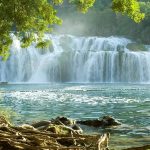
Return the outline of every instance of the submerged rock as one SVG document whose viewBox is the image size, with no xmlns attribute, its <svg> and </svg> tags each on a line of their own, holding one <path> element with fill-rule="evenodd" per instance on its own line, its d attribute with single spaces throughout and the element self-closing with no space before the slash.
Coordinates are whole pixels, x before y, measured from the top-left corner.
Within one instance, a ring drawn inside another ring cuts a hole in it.
<svg viewBox="0 0 150 150">
<path fill-rule="evenodd" d="M 99 119 L 91 120 L 77 121 L 77 123 L 89 126 L 98 127 L 103 127 L 114 126 L 121 125 L 121 123 L 119 122 L 111 116 L 104 116 L 101 120 Z"/>
<path fill-rule="evenodd" d="M 146 146 L 137 147 L 133 147 L 125 149 L 122 150 L 150 150 L 150 145 L 144 145 Z"/>
<path fill-rule="evenodd" d="M 7 82 L 0 82 L 0 85 L 7 85 L 9 83 Z"/>
</svg>

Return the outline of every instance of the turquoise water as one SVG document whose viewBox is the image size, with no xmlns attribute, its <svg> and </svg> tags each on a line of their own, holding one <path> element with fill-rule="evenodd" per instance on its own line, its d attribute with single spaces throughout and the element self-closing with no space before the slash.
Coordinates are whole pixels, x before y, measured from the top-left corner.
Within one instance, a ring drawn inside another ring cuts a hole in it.
<svg viewBox="0 0 150 150">
<path fill-rule="evenodd" d="M 92 132 L 97 133 L 109 131 L 111 134 L 110 145 L 116 149 L 120 149 L 123 147 L 137 146 L 149 144 L 150 142 L 149 138 L 150 134 L 150 85 L 142 84 L 97 84 L 99 83 L 89 84 L 68 83 L 64 84 L 16 84 L 0 85 L 0 109 L 8 109 L 17 113 L 17 117 L 13 117 L 13 121 L 15 124 L 30 123 L 36 120 L 41 120 L 54 118 L 61 115 L 76 119 L 90 119 L 102 117 L 105 115 L 111 115 L 119 120 L 122 124 L 121 126 L 113 128 L 102 129 L 100 128 L 89 128 L 85 127 L 85 132 Z"/>
</svg>

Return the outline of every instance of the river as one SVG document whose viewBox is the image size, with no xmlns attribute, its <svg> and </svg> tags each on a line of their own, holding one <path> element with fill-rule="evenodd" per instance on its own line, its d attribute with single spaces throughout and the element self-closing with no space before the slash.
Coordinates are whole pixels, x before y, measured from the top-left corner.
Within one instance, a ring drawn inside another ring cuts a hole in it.
<svg viewBox="0 0 150 150">
<path fill-rule="evenodd" d="M 110 146 L 116 148 L 114 149 L 119 149 L 127 147 L 145 145 L 149 143 L 150 127 L 150 84 L 137 84 L 117 83 L 113 84 L 107 83 L 93 83 L 89 84 L 85 83 L 63 83 L 59 84 L 55 83 L 39 84 L 20 84 L 9 84 L 0 86 L 0 107 L 5 109 L 11 112 L 16 112 L 17 115 L 12 118 L 13 123 L 18 124 L 26 123 L 30 123 L 37 120 L 41 120 L 54 118 L 58 116 L 66 116 L 70 118 L 79 119 L 77 120 L 101 118 L 106 115 L 110 115 L 114 117 L 119 120 L 122 124 L 121 126 L 113 128 L 108 128 L 104 129 L 100 128 L 93 128 L 83 127 L 84 131 L 88 133 L 96 133 L 109 132 L 111 133 Z"/>
</svg>

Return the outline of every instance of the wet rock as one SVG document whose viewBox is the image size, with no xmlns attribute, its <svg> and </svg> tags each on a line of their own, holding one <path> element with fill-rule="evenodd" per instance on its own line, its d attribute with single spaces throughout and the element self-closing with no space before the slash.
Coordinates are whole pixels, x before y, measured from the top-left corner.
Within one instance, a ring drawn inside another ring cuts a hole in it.
<svg viewBox="0 0 150 150">
<path fill-rule="evenodd" d="M 78 124 L 87 125 L 87 126 L 100 127 L 102 126 L 102 122 L 100 120 L 96 119 L 94 120 L 89 120 L 77 121 Z"/>
<path fill-rule="evenodd" d="M 51 121 L 38 121 L 40 122 L 36 122 L 30 125 L 33 126 L 35 128 L 40 129 L 44 129 L 48 127 L 51 123 Z"/>
<path fill-rule="evenodd" d="M 83 132 L 83 130 L 76 124 L 71 127 L 71 128 L 77 132 L 77 133 L 82 134 Z"/>
<path fill-rule="evenodd" d="M 121 123 L 111 116 L 104 116 L 101 121 L 102 121 L 104 127 L 105 126 L 114 126 L 121 125 Z"/>
<path fill-rule="evenodd" d="M 104 116 L 101 120 L 99 119 L 91 120 L 77 121 L 77 123 L 89 126 L 98 127 L 103 127 L 114 126 L 121 125 L 121 123 L 117 121 L 117 120 L 110 116 Z"/>
<path fill-rule="evenodd" d="M 63 117 L 57 117 L 57 118 L 52 120 L 53 123 L 57 124 L 57 123 L 62 125 L 71 126 L 75 124 L 75 120 L 70 119 L 66 117 L 62 116 Z"/>
<path fill-rule="evenodd" d="M 126 50 L 125 49 L 124 45 L 118 45 L 117 48 L 117 52 L 122 53 Z"/>
</svg>

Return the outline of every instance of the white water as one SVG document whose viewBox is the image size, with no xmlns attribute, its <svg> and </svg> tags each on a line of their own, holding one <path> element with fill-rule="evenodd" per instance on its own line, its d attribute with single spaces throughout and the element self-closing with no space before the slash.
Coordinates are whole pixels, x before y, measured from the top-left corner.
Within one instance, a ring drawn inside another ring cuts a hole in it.
<svg viewBox="0 0 150 150">
<path fill-rule="evenodd" d="M 68 35 L 66 36 L 63 35 L 59 36 L 46 35 L 48 36 L 46 38 L 52 39 L 53 46 L 45 50 L 36 49 L 33 45 L 26 49 L 21 49 L 19 41 L 14 37 L 14 41 L 11 50 L 11 55 L 8 61 L 4 62 L 0 61 L 0 81 L 3 82 L 5 81 L 10 82 L 48 82 L 150 82 L 150 52 L 132 52 L 126 49 L 126 45 L 132 41 L 124 38 L 111 37 L 107 38 L 97 37 L 76 37 Z"/>
</svg>

